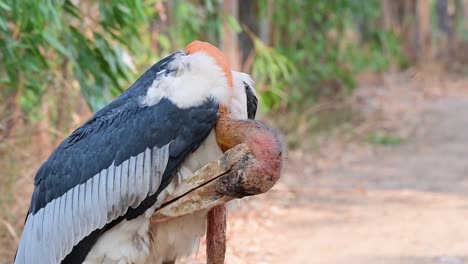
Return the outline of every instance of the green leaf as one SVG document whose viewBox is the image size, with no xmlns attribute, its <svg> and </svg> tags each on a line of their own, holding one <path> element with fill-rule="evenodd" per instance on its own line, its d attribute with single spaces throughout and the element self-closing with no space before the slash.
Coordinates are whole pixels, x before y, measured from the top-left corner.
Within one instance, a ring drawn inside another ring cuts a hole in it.
<svg viewBox="0 0 468 264">
<path fill-rule="evenodd" d="M 66 0 L 64 3 L 63 8 L 64 6 L 64 10 L 74 17 L 80 19 L 81 19 L 81 16 L 80 11 L 70 0 Z"/>
<path fill-rule="evenodd" d="M 52 34 L 46 30 L 42 32 L 42 37 L 54 48 L 63 55 L 67 57 L 71 57 L 71 55 L 68 51 Z"/>
<path fill-rule="evenodd" d="M 0 1 L 0 9 L 2 9 L 6 11 L 11 11 L 11 7 L 7 5 L 4 1 Z"/>
<path fill-rule="evenodd" d="M 6 23 L 4 19 L 0 17 L 0 29 L 5 30 L 6 32 L 7 28 Z"/>
<path fill-rule="evenodd" d="M 238 33 L 242 31 L 242 29 L 238 21 L 234 17 L 229 15 L 229 16 L 226 17 L 226 20 L 230 28 L 236 33 Z"/>
<path fill-rule="evenodd" d="M 159 35 L 158 38 L 158 42 L 162 49 L 166 50 L 170 49 L 170 45 L 171 46 L 169 38 L 163 35 Z"/>
<path fill-rule="evenodd" d="M 377 133 L 374 133 L 369 135 L 366 141 L 371 144 L 378 145 L 398 145 L 404 143 L 404 140 L 401 138 L 388 135 L 381 134 Z"/>
</svg>

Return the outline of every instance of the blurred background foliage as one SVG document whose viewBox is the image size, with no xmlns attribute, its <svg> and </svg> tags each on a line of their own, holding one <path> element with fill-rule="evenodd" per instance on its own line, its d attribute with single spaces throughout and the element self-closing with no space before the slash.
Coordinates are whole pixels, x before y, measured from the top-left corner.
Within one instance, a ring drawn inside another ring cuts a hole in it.
<svg viewBox="0 0 468 264">
<path fill-rule="evenodd" d="M 139 39 L 147 20 L 155 12 L 147 12 L 148 8 L 140 1 L 100 1 L 94 4 L 90 1 L 64 1 L 56 0 L 36 1 L 31 0 L 13 1 L 0 1 L 0 32 L 1 62 L 4 67 L 0 71 L 2 97 L 16 97 L 23 110 L 30 111 L 39 106 L 45 91 L 54 89 L 61 94 L 69 91 L 75 80 L 79 83 L 79 88 L 91 107 L 96 110 L 121 92 L 123 87 L 129 83 L 129 65 L 124 63 L 124 52 L 135 53 L 143 46 Z"/>
<path fill-rule="evenodd" d="M 8 138 L 18 121 L 25 123 L 47 120 L 47 127 L 57 132 L 70 130 L 70 119 L 76 114 L 80 115 L 88 108 L 93 112 L 107 103 L 129 86 L 145 69 L 164 56 L 181 48 L 194 39 L 206 40 L 222 47 L 235 62 L 233 68 L 251 73 L 256 81 L 264 111 L 287 113 L 300 113 L 312 107 L 322 98 L 343 96 L 350 93 L 356 85 L 356 78 L 363 72 L 382 72 L 391 69 L 399 69 L 419 64 L 435 54 L 449 55 L 449 47 L 453 47 L 455 42 L 468 36 L 464 19 L 468 4 L 463 0 L 367 0 L 336 0 L 322 1 L 288 0 L 229 1 L 209 0 L 172 1 L 152 0 L 91 1 L 87 0 L 0 0 L 0 102 L 3 108 L 0 117 L 0 139 Z"/>
</svg>

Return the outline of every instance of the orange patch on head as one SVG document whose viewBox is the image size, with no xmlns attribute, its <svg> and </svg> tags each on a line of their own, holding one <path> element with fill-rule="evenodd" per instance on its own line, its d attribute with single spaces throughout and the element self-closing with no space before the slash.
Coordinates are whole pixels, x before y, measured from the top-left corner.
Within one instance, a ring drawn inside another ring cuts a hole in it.
<svg viewBox="0 0 468 264">
<path fill-rule="evenodd" d="M 227 60 L 227 59 L 223 53 L 216 47 L 207 42 L 198 41 L 194 41 L 187 45 L 187 46 L 185 50 L 187 54 L 192 54 L 196 52 L 203 52 L 215 59 L 216 64 L 223 70 L 225 74 L 230 88 L 232 89 L 233 84 L 232 75 L 231 69 Z"/>
</svg>

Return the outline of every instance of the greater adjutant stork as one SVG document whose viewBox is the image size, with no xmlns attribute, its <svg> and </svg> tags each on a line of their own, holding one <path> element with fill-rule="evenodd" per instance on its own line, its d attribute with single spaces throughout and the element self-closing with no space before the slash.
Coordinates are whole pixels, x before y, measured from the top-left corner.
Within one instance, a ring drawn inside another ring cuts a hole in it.
<svg viewBox="0 0 468 264">
<path fill-rule="evenodd" d="M 149 227 L 150 217 L 171 195 L 181 182 L 210 161 L 222 154 L 215 137 L 214 127 L 220 112 L 227 112 L 236 119 L 254 118 L 257 105 L 253 83 L 248 75 L 231 70 L 224 56 L 219 50 L 207 43 L 196 41 L 188 45 L 185 50 L 173 54 L 156 63 L 127 90 L 114 101 L 99 111 L 61 143 L 40 168 L 35 176 L 33 193 L 23 232 L 15 259 L 15 264 L 98 263 L 138 264 L 142 263 L 172 263 L 179 257 L 188 255 L 197 248 L 206 228 L 206 210 L 160 223 L 154 229 Z"/>
</svg>

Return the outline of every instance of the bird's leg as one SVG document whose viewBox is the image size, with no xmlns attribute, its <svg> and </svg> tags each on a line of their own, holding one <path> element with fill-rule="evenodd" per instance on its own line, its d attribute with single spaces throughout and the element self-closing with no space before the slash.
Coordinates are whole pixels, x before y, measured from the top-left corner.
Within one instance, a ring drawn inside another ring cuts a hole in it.
<svg viewBox="0 0 468 264">
<path fill-rule="evenodd" d="M 226 208 L 224 204 L 221 204 L 211 209 L 208 214 L 207 225 L 207 240 L 206 242 L 207 264 L 220 264 L 224 263 L 225 258 L 226 246 Z"/>
</svg>

